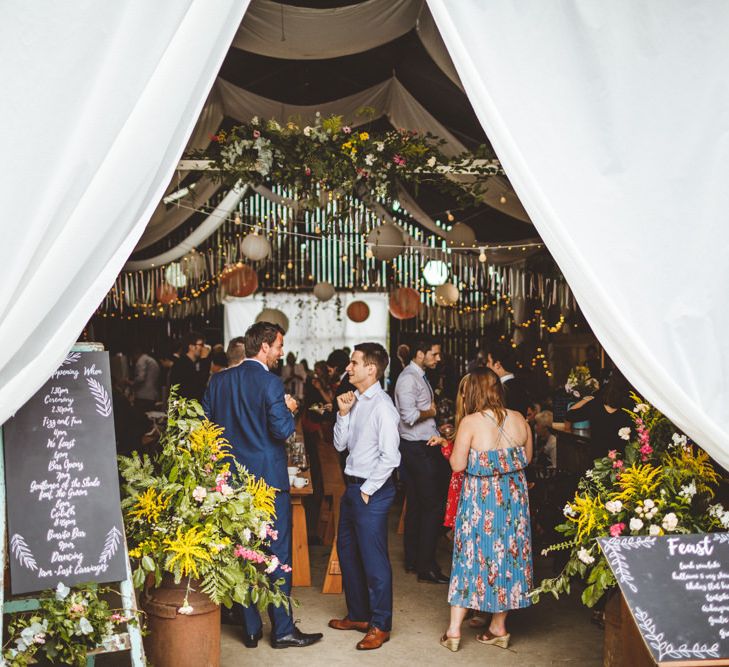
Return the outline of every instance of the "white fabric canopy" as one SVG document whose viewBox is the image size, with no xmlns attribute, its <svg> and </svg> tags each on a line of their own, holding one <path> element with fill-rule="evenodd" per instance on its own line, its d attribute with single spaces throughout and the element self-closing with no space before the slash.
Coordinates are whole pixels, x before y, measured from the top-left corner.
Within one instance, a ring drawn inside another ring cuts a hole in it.
<svg viewBox="0 0 729 667">
<path fill-rule="evenodd" d="M 4 102 L 0 107 L 0 138 L 8 164 L 0 183 L 0 198 L 5 206 L 1 226 L 4 249 L 3 275 L 0 284 L 0 420 L 1 424 L 41 386 L 60 363 L 121 269 L 165 190 L 248 3 L 244 0 L 171 0 L 98 3 L 90 0 L 67 3 L 7 0 L 0 5 L 0 73 Z"/>
<path fill-rule="evenodd" d="M 729 243 L 727 169 L 729 162 L 729 87 L 725 84 L 729 61 L 729 4 L 710 0 L 630 2 L 511 0 L 429 0 L 429 5 L 472 104 L 527 212 L 566 276 L 589 323 L 611 357 L 637 389 L 725 467 L 729 468 L 729 358 L 725 338 L 729 329 L 726 287 L 729 277 Z"/>
</svg>

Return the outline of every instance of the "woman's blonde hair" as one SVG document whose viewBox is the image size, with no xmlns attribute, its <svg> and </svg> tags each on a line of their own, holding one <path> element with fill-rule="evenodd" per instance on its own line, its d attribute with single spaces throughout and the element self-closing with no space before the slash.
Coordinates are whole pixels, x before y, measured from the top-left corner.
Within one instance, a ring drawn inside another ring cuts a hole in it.
<svg viewBox="0 0 729 667">
<path fill-rule="evenodd" d="M 465 389 L 464 398 L 464 407 L 466 415 L 491 409 L 494 414 L 498 424 L 502 425 L 506 417 L 505 398 L 503 386 L 497 374 L 488 368 L 477 368 L 469 374 L 469 381 Z"/>
</svg>

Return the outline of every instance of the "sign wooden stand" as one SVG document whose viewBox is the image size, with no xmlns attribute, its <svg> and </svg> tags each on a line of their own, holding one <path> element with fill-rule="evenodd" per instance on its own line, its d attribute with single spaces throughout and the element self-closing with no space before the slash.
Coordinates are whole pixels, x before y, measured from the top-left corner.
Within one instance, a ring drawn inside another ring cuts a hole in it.
<svg viewBox="0 0 729 667">
<path fill-rule="evenodd" d="M 106 643 L 89 652 L 87 659 L 87 667 L 92 667 L 95 663 L 95 655 L 126 650 L 130 650 L 131 663 L 132 667 L 142 667 L 146 664 L 140 626 L 128 623 L 127 632 L 115 634 L 115 641 Z M 3 572 L 7 562 L 7 518 L 4 447 L 2 426 L 0 426 L 0 562 L 3 566 Z M 5 584 L 4 577 L 0 577 L 0 637 L 3 636 L 4 615 L 32 611 L 40 608 L 39 599 L 31 597 L 22 597 L 9 600 L 5 600 Z M 136 616 L 137 607 L 128 555 L 126 551 L 126 538 L 123 542 L 125 554 L 126 578 L 118 584 L 125 616 Z M 81 343 L 74 346 L 72 352 L 94 352 L 103 351 L 103 345 L 96 343 Z M 0 666 L 5 664 L 0 654 Z"/>
</svg>

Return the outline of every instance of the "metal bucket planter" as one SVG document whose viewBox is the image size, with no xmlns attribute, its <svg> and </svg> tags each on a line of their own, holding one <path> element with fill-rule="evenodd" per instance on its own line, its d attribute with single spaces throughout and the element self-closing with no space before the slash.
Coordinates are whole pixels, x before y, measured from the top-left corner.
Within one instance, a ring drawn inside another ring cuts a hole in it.
<svg viewBox="0 0 729 667">
<path fill-rule="evenodd" d="M 192 609 L 191 614 L 179 614 L 178 609 L 183 606 L 187 587 L 186 582 L 175 584 L 172 575 L 165 575 L 159 588 L 146 589 L 143 594 L 142 607 L 146 614 L 148 634 L 144 640 L 146 654 L 149 661 L 156 667 L 220 667 L 220 607 L 211 601 L 207 595 L 197 592 L 199 586 L 197 581 L 192 582 L 193 591 L 187 595 L 188 602 Z"/>
</svg>

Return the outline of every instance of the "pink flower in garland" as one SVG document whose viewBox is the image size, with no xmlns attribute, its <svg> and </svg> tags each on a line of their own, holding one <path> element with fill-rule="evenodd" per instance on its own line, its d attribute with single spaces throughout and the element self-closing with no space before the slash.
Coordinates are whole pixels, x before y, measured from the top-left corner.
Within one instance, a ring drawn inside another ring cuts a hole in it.
<svg viewBox="0 0 729 667">
<path fill-rule="evenodd" d="M 403 167 L 406 163 L 406 161 L 401 155 L 397 154 L 396 153 L 393 157 L 393 162 L 398 165 Z"/>
<path fill-rule="evenodd" d="M 254 130 L 253 133 L 252 132 L 254 138 L 258 139 L 261 135 L 260 131 L 256 130 Z"/>
<path fill-rule="evenodd" d="M 610 450 L 607 455 L 608 458 L 612 460 L 616 460 L 617 454 L 617 450 Z"/>
<path fill-rule="evenodd" d="M 344 126 L 342 129 L 342 131 L 346 134 L 350 134 L 352 130 L 351 129 L 349 126 Z"/>
<path fill-rule="evenodd" d="M 306 176 L 311 176 L 311 170 L 307 165 L 304 169 L 304 172 Z"/>
<path fill-rule="evenodd" d="M 622 468 L 623 466 L 624 465 L 622 460 L 614 460 L 613 464 L 613 468 L 617 468 L 618 469 Z"/>
<path fill-rule="evenodd" d="M 620 536 L 625 528 L 625 524 L 621 522 L 622 523 L 617 523 L 612 525 L 609 530 L 611 536 L 616 537 Z"/>
<path fill-rule="evenodd" d="M 646 443 L 639 449 L 641 456 L 642 462 L 646 462 L 651 454 L 653 453 L 653 449 L 650 444 Z"/>
<path fill-rule="evenodd" d="M 237 545 L 234 550 L 234 556 L 240 558 L 256 563 L 262 563 L 266 562 L 265 556 L 261 553 L 245 547 L 241 545 Z"/>
<path fill-rule="evenodd" d="M 278 531 L 272 529 L 269 524 L 266 528 L 267 535 L 273 540 L 277 540 L 278 538 Z"/>
</svg>

